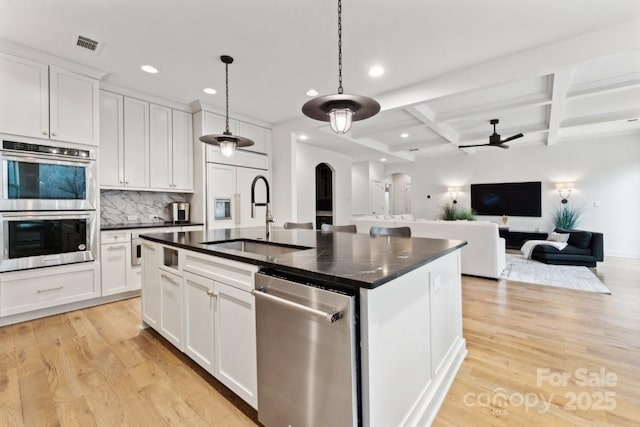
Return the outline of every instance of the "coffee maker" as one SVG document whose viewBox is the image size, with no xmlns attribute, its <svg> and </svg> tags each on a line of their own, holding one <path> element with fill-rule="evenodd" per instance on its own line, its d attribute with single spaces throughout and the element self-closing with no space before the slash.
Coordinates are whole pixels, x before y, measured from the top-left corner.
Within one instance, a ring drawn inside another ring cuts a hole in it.
<svg viewBox="0 0 640 427">
<path fill-rule="evenodd" d="M 188 223 L 190 219 L 189 220 L 190 214 L 189 212 L 190 208 L 189 203 L 185 202 L 174 202 L 169 204 L 170 217 L 171 222 L 176 224 L 183 223 Z"/>
</svg>

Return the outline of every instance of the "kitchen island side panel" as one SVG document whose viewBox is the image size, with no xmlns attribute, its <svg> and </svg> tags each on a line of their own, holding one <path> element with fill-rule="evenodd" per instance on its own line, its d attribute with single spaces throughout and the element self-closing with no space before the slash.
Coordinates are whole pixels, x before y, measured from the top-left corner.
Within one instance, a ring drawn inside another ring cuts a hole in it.
<svg viewBox="0 0 640 427">
<path fill-rule="evenodd" d="M 361 336 L 362 346 L 361 359 L 362 407 L 363 425 L 368 427 L 397 426 L 417 426 L 433 419 L 466 353 L 465 343 L 461 335 L 460 266 L 459 249 L 374 289 L 360 289 Z"/>
</svg>

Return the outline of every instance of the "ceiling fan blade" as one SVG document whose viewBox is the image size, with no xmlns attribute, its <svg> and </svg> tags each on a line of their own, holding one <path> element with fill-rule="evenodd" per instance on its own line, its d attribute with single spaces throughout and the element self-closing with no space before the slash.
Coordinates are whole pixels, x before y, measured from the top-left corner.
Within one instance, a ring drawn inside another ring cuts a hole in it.
<svg viewBox="0 0 640 427">
<path fill-rule="evenodd" d="M 514 135 L 503 140 L 499 143 L 502 144 L 512 140 L 520 138 L 524 136 L 522 133 L 521 133 Z"/>
<path fill-rule="evenodd" d="M 509 146 L 500 144 L 501 145 L 496 145 L 496 147 L 504 149 L 508 149 L 510 148 Z"/>
<path fill-rule="evenodd" d="M 471 145 L 461 145 L 457 147 L 459 148 L 464 148 L 479 147 L 488 146 L 491 144 L 475 144 Z"/>
</svg>

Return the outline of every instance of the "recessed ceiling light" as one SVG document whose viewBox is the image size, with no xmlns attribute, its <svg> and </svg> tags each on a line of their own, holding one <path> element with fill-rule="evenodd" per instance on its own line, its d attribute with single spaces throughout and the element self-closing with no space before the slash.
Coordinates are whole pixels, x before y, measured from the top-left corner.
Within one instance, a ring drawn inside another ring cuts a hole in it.
<svg viewBox="0 0 640 427">
<path fill-rule="evenodd" d="M 383 68 L 380 66 L 373 66 L 369 71 L 369 76 L 373 77 L 377 77 L 382 76 L 385 72 L 384 68 Z"/>
<path fill-rule="evenodd" d="M 401 136 L 401 138 L 408 138 L 409 136 L 409 134 L 407 133 L 403 133 L 399 136 Z"/>
<path fill-rule="evenodd" d="M 204 91 L 203 92 L 210 95 L 214 95 L 218 92 L 214 89 L 212 88 L 206 88 L 202 90 Z"/>
<path fill-rule="evenodd" d="M 381 158 L 380 160 L 381 162 L 385 162 L 388 160 L 385 158 Z"/>
<path fill-rule="evenodd" d="M 313 89 L 308 89 L 306 93 L 307 96 L 317 96 L 319 94 L 317 90 Z"/>
<path fill-rule="evenodd" d="M 304 134 L 300 134 L 302 135 L 299 135 L 299 139 L 302 140 L 307 140 L 308 138 L 308 136 Z"/>
<path fill-rule="evenodd" d="M 140 67 L 143 71 L 144 71 L 151 74 L 156 74 L 158 73 L 158 69 L 150 65 L 144 65 Z"/>
</svg>

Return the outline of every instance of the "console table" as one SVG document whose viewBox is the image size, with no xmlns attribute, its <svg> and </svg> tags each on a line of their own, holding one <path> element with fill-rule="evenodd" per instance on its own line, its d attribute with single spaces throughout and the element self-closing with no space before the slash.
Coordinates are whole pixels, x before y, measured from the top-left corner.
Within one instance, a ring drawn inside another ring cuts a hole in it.
<svg viewBox="0 0 640 427">
<path fill-rule="evenodd" d="M 507 249 L 520 249 L 523 243 L 528 240 L 546 240 L 548 235 L 548 234 L 543 232 L 527 231 L 513 231 L 506 228 L 501 227 L 499 230 L 499 236 L 505 239 Z"/>
</svg>

